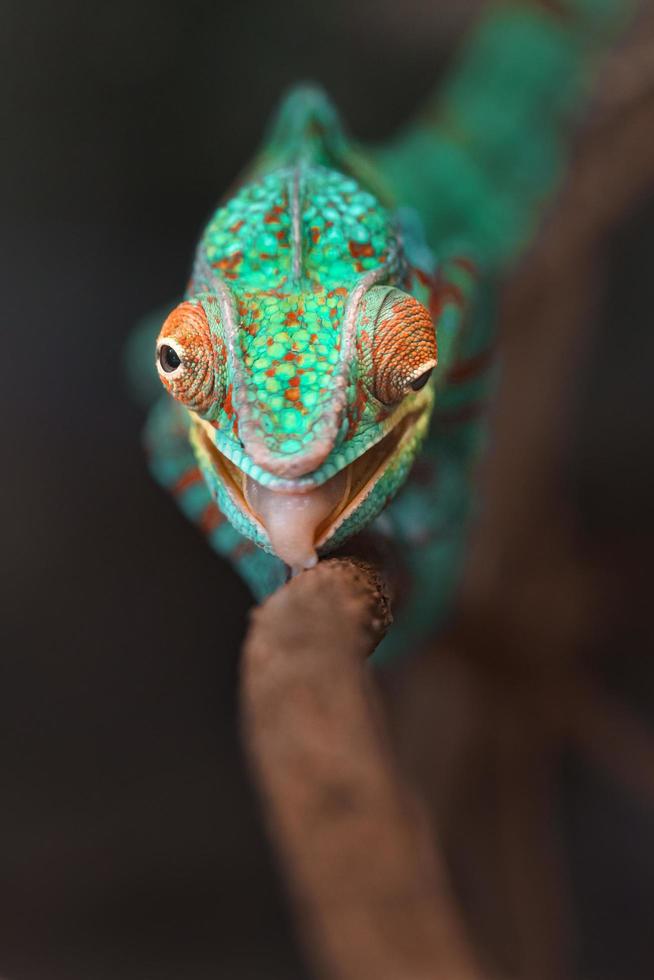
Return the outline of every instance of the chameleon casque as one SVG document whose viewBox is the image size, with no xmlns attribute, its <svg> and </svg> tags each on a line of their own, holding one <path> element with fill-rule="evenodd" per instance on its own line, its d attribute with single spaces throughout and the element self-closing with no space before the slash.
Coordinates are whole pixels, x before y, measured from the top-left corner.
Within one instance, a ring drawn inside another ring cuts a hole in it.
<svg viewBox="0 0 654 980">
<path fill-rule="evenodd" d="M 544 204 L 558 183 L 566 158 L 566 125 L 587 96 L 589 69 L 624 18 L 625 4 L 603 0 L 574 0 L 562 4 L 492 3 L 467 42 L 452 76 L 419 119 L 387 146 L 363 148 L 347 139 L 333 105 L 318 88 L 299 86 L 284 101 L 261 152 L 210 220 L 200 240 L 184 300 L 165 318 L 156 342 L 156 368 L 167 394 L 151 407 L 145 440 L 153 474 L 175 496 L 183 512 L 204 530 L 212 547 L 234 564 L 258 600 L 365 528 L 379 538 L 400 563 L 408 587 L 393 628 L 380 649 L 381 658 L 393 655 L 442 622 L 457 580 L 471 500 L 471 470 L 482 438 L 481 409 L 492 377 L 490 352 L 497 311 L 496 288 L 499 277 L 531 239 Z"/>
</svg>

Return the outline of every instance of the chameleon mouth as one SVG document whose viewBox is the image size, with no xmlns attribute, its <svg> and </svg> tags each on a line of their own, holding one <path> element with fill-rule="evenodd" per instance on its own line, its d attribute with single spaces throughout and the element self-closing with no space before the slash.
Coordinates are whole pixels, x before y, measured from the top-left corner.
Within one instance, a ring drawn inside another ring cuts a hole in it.
<svg viewBox="0 0 654 980">
<path fill-rule="evenodd" d="M 315 565 L 318 559 L 317 551 L 325 546 L 348 517 L 356 511 L 400 453 L 403 445 L 426 412 L 423 406 L 405 414 L 384 437 L 324 483 L 313 487 L 273 489 L 255 480 L 220 451 L 214 443 L 209 427 L 197 420 L 194 433 L 199 442 L 198 447 L 229 494 L 232 501 L 248 519 L 258 525 L 270 541 L 273 551 L 290 567 L 293 574 Z"/>
</svg>

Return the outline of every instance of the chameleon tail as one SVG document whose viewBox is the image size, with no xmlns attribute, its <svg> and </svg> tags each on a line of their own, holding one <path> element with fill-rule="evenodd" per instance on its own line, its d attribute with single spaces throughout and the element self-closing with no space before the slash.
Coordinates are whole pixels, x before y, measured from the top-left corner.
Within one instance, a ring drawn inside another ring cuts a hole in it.
<svg viewBox="0 0 654 980">
<path fill-rule="evenodd" d="M 508 2 L 492 3 L 464 46 L 459 63 L 446 85 L 427 105 L 420 116 L 391 143 L 372 151 L 372 156 L 399 201 L 412 206 L 423 216 L 431 247 L 470 250 L 485 271 L 495 272 L 510 262 L 534 234 L 542 208 L 563 174 L 567 155 L 566 128 L 588 100 L 591 82 L 602 53 L 625 24 L 637 4 L 632 0 L 564 0 L 548 3 Z"/>
</svg>

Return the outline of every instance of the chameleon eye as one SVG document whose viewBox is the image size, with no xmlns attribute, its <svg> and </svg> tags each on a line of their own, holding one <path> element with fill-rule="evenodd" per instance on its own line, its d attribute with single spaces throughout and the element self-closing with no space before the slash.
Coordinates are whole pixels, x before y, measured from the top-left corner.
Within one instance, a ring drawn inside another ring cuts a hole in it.
<svg viewBox="0 0 654 980">
<path fill-rule="evenodd" d="M 186 406 L 202 415 L 208 415 L 224 399 L 223 386 L 225 355 L 224 345 L 221 338 L 213 335 L 203 305 L 197 301 L 186 301 L 175 308 L 166 320 L 161 330 L 157 345 L 157 358 L 156 363 L 160 379 L 170 394 Z"/>
<path fill-rule="evenodd" d="M 435 328 L 429 311 L 414 297 L 395 288 L 385 290 L 375 320 L 374 333 L 372 339 L 372 392 L 379 401 L 388 406 L 394 405 L 408 394 L 420 391 L 428 382 L 437 361 L 437 348 Z"/>
<path fill-rule="evenodd" d="M 428 382 L 433 372 L 433 368 L 429 368 L 408 384 L 412 391 L 417 392 L 421 390 Z"/>
<path fill-rule="evenodd" d="M 180 355 L 171 344 L 164 344 L 159 347 L 159 363 L 161 368 L 165 373 L 170 374 L 180 367 L 182 361 Z"/>
</svg>

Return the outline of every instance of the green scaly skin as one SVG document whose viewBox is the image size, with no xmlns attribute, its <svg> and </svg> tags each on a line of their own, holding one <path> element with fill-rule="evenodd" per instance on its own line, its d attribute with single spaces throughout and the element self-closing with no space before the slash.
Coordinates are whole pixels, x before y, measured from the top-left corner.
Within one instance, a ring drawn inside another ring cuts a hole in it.
<svg viewBox="0 0 654 980">
<path fill-rule="evenodd" d="M 146 435 L 152 472 L 174 494 L 185 514 L 204 529 L 213 548 L 233 562 L 259 600 L 279 586 L 289 574 L 256 501 L 291 506 L 289 521 L 296 521 L 296 503 L 329 492 L 340 498 L 316 529 L 314 540 L 321 557 L 365 529 L 375 538 L 405 585 L 396 623 L 377 654 L 383 659 L 409 647 L 444 620 L 458 578 L 471 500 L 471 467 L 484 436 L 479 413 L 492 380 L 490 348 L 496 317 L 496 280 L 532 238 L 541 212 L 564 170 L 567 125 L 586 97 L 590 67 L 625 17 L 627 5 L 610 0 L 574 0 L 555 15 L 536 4 L 493 4 L 469 40 L 450 83 L 414 124 L 389 145 L 364 151 L 346 138 L 334 108 L 321 91 L 303 86 L 287 96 L 264 147 L 235 192 L 213 215 L 201 239 L 184 302 L 166 319 L 158 340 L 159 376 L 173 398 L 159 399 L 150 413 Z M 435 360 L 435 334 L 438 338 L 438 367 L 424 384 Z M 309 567 L 312 555 L 301 553 L 297 565 Z"/>
</svg>

